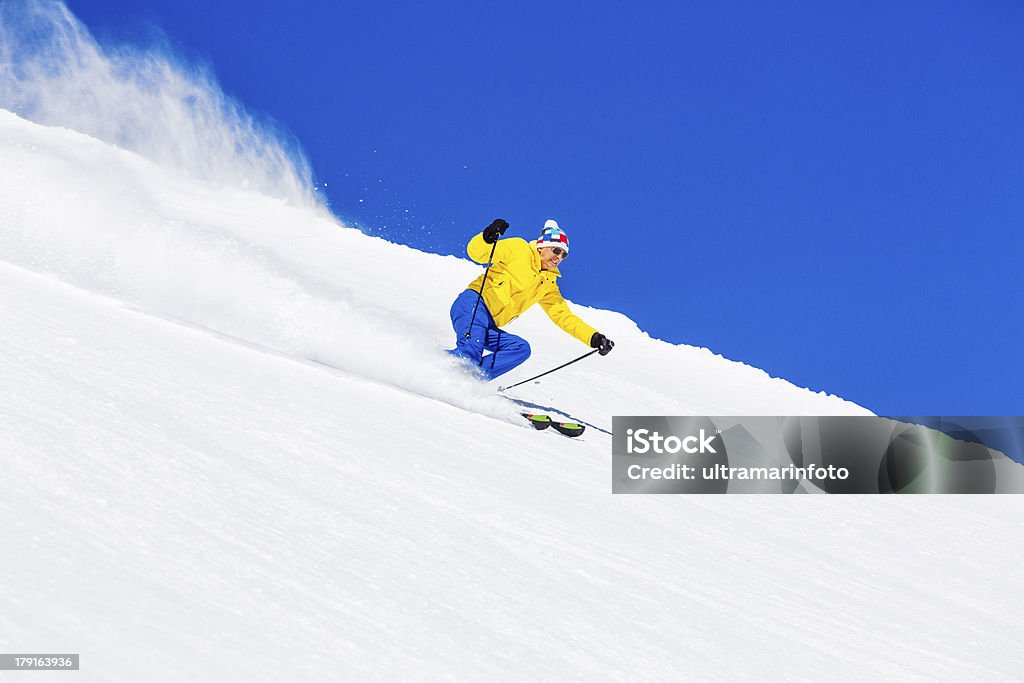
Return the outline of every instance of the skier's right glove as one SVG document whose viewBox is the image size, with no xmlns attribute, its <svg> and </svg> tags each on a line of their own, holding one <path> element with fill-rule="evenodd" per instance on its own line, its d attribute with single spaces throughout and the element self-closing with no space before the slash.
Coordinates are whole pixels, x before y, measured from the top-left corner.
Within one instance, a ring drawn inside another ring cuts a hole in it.
<svg viewBox="0 0 1024 683">
<path fill-rule="evenodd" d="M 614 346 L 614 342 L 599 332 L 595 332 L 592 336 L 590 343 L 591 348 L 597 349 L 600 355 L 604 356 L 611 352 L 611 351 Z"/>
<path fill-rule="evenodd" d="M 504 233 L 509 228 L 509 222 L 499 218 L 493 221 L 483 232 L 483 238 L 485 243 L 492 244 L 496 242 Z"/>
</svg>

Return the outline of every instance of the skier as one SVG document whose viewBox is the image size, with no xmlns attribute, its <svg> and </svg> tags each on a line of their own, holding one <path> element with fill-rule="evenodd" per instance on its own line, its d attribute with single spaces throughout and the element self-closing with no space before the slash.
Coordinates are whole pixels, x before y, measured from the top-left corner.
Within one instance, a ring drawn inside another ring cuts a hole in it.
<svg viewBox="0 0 1024 683">
<path fill-rule="evenodd" d="M 497 219 L 469 241 L 467 251 L 471 259 L 482 264 L 490 263 L 488 270 L 471 283 L 454 301 L 450 313 L 456 337 L 456 348 L 448 351 L 452 355 L 466 359 L 479 368 L 486 380 L 493 379 L 513 369 L 528 359 L 531 347 L 525 340 L 501 329 L 537 302 L 555 324 L 575 338 L 606 356 L 612 349 L 615 343 L 572 313 L 560 293 L 556 279 L 560 274 L 557 266 L 568 257 L 568 239 L 555 220 L 548 219 L 539 238 L 531 243 L 519 237 L 498 241 L 510 225 L 504 219 Z"/>
</svg>

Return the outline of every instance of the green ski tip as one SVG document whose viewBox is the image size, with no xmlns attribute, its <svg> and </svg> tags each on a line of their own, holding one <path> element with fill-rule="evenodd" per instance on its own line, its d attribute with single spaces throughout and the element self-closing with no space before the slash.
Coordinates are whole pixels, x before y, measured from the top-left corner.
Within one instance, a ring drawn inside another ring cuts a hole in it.
<svg viewBox="0 0 1024 683">
<path fill-rule="evenodd" d="M 546 415 L 538 415 L 525 413 L 521 413 L 537 430 L 541 430 L 545 429 L 553 423 L 550 417 Z"/>
<path fill-rule="evenodd" d="M 577 423 L 563 423 L 553 422 L 552 427 L 557 431 L 564 435 L 572 437 L 576 437 L 582 434 L 585 430 L 585 426 Z"/>
<path fill-rule="evenodd" d="M 551 427 L 565 436 L 574 437 L 581 435 L 585 430 L 585 426 L 577 423 L 566 422 L 564 423 L 552 420 L 550 416 L 540 414 L 520 413 L 538 430 L 542 430 Z"/>
</svg>

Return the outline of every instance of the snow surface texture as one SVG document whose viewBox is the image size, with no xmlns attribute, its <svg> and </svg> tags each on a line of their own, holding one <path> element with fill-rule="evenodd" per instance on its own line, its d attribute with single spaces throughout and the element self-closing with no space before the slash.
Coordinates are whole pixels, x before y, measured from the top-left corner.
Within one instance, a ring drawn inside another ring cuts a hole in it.
<svg viewBox="0 0 1024 683">
<path fill-rule="evenodd" d="M 0 580 L 0 653 L 82 653 L 82 671 L 31 677 L 103 681 L 421 679 L 816 679 L 846 678 L 1016 680 L 1024 666 L 1017 625 L 1023 610 L 1019 566 L 1024 510 L 1018 497 L 704 497 L 611 495 L 609 426 L 613 414 L 868 414 L 840 398 L 813 393 L 703 350 L 652 340 L 622 314 L 574 306 L 579 315 L 617 341 L 616 350 L 511 392 L 522 400 L 576 414 L 593 426 L 577 441 L 524 426 L 510 403 L 454 365 L 442 351 L 453 341 L 446 314 L 452 299 L 480 270 L 466 260 L 422 253 L 341 227 L 316 203 L 262 193 L 238 179 L 252 157 L 230 160 L 220 175 L 150 151 L 50 118 L 46 127 L 0 110 Z M 535 348 L 530 362 L 503 380 L 510 384 L 585 352 L 535 309 L 512 324 Z"/>
</svg>

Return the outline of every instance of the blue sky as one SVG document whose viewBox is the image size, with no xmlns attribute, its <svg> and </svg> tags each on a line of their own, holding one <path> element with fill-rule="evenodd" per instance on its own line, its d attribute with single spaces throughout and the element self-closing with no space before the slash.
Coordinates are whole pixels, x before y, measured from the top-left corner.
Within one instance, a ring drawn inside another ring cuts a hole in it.
<svg viewBox="0 0 1024 683">
<path fill-rule="evenodd" d="M 428 251 L 463 255 L 467 239 L 497 216 L 511 221 L 510 234 L 534 239 L 546 217 L 557 218 L 571 239 L 572 257 L 563 268 L 562 293 L 577 302 L 623 311 L 654 337 L 701 346 L 811 388 L 841 395 L 882 414 L 1022 414 L 1024 218 L 1024 5 L 1017 2 L 621 2 L 421 3 L 221 1 L 201 4 L 169 0 L 70 0 L 67 5 L 103 41 L 146 42 L 156 27 L 190 60 L 209 63 L 227 93 L 285 125 L 305 147 L 334 213 L 372 233 Z"/>
</svg>

